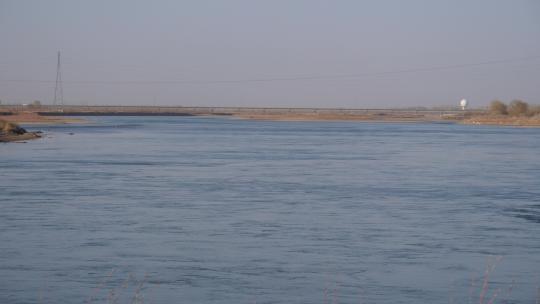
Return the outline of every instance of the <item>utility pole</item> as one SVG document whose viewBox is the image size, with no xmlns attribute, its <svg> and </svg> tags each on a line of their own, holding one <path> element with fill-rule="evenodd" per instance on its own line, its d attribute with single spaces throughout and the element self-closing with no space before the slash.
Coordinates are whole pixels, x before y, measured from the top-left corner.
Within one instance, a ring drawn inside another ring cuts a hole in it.
<svg viewBox="0 0 540 304">
<path fill-rule="evenodd" d="M 61 58 L 60 51 L 58 51 L 57 58 L 57 69 L 56 80 L 54 96 L 54 106 L 59 105 L 63 106 L 64 104 L 63 95 L 63 91 L 61 73 Z"/>
</svg>

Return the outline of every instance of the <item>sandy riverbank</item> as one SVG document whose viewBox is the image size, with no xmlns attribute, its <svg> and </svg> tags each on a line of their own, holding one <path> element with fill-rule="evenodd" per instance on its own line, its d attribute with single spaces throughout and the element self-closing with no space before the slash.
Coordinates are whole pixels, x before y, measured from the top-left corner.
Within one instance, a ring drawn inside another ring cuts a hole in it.
<svg viewBox="0 0 540 304">
<path fill-rule="evenodd" d="M 388 113 L 352 114 L 305 113 L 299 114 L 269 114 L 247 113 L 239 113 L 232 116 L 243 119 L 278 121 L 338 121 L 393 122 L 408 122 L 412 123 L 433 122 L 445 122 L 472 125 L 514 126 L 527 127 L 540 127 L 540 116 L 529 117 L 521 116 L 501 116 L 485 114 L 473 114 L 469 113 L 444 115 L 428 114 L 410 114 Z"/>
<path fill-rule="evenodd" d="M 399 122 L 445 122 L 475 125 L 492 125 L 509 126 L 540 127 L 540 117 L 536 116 L 530 117 L 521 116 L 493 115 L 477 110 L 464 112 L 456 111 L 432 111 L 390 110 L 339 110 L 317 109 L 285 109 L 227 108 L 210 110 L 206 108 L 179 108 L 165 109 L 122 107 L 107 108 L 99 107 L 93 107 L 80 108 L 72 106 L 67 113 L 57 115 L 57 109 L 28 109 L 24 110 L 8 109 L 11 115 L 0 115 L 0 119 L 21 124 L 57 124 L 86 122 L 82 119 L 70 117 L 68 113 L 76 113 L 73 115 L 109 115 L 113 116 L 127 113 L 134 116 L 162 115 L 181 116 L 220 116 L 236 118 L 240 119 L 278 121 L 334 121 Z M 40 116 L 40 111 L 46 113 Z"/>
<path fill-rule="evenodd" d="M 465 119 L 460 122 L 464 124 L 477 125 L 483 125 L 506 126 L 532 127 L 540 127 L 540 116 L 527 117 L 525 116 L 489 115 L 478 115 Z"/>
<path fill-rule="evenodd" d="M 23 111 L 21 112 L 13 112 L 9 115 L 0 115 L 0 119 L 2 120 L 19 124 L 59 124 L 70 123 L 85 122 L 81 119 L 70 118 L 58 116 L 42 116 L 35 112 L 29 111 Z"/>
<path fill-rule="evenodd" d="M 459 114 L 440 115 L 434 114 L 410 114 L 388 113 L 352 114 L 313 113 L 273 114 L 244 113 L 240 113 L 231 115 L 237 118 L 244 119 L 278 121 L 331 121 L 386 122 L 408 122 L 412 123 L 441 122 L 456 123 L 470 125 L 516 126 L 525 127 L 540 127 L 540 116 L 529 117 L 523 116 L 501 116 L 485 114 L 473 114 L 469 113 Z"/>
<path fill-rule="evenodd" d="M 381 113 L 354 114 L 319 113 L 315 112 L 313 113 L 268 113 L 264 114 L 258 113 L 238 113 L 231 116 L 242 119 L 260 120 L 279 121 L 355 121 L 388 122 L 419 122 L 442 121 L 450 121 L 458 119 L 453 116 L 430 115 L 422 114 Z"/>
</svg>

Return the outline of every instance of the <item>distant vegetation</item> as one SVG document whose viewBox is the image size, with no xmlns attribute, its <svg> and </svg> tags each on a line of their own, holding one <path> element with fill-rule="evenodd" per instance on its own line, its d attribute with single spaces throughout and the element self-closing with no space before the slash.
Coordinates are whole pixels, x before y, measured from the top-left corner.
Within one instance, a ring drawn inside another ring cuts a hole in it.
<svg viewBox="0 0 540 304">
<path fill-rule="evenodd" d="M 526 116 L 530 117 L 533 116 L 540 115 L 540 106 L 530 106 L 528 103 L 521 100 L 513 100 L 507 106 L 504 102 L 497 100 L 493 100 L 490 104 L 488 109 L 490 114 L 495 115 L 521 116 Z"/>
<path fill-rule="evenodd" d="M 508 113 L 506 103 L 505 105 L 502 101 L 496 100 L 495 100 L 490 103 L 489 110 L 490 114 L 503 115 L 507 115 Z"/>
</svg>

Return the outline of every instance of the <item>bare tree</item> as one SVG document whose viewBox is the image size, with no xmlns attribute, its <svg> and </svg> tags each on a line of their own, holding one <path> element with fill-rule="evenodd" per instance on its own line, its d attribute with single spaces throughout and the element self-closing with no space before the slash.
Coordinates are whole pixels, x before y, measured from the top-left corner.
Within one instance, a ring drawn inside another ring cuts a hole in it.
<svg viewBox="0 0 540 304">
<path fill-rule="evenodd" d="M 519 100 L 516 99 L 511 102 L 508 108 L 508 113 L 513 116 L 519 116 L 527 114 L 528 109 L 528 105 L 526 102 Z"/>
<path fill-rule="evenodd" d="M 501 115 L 507 115 L 508 113 L 507 107 L 506 104 L 498 100 L 495 100 L 491 102 L 489 106 L 489 112 L 490 114 Z"/>
</svg>

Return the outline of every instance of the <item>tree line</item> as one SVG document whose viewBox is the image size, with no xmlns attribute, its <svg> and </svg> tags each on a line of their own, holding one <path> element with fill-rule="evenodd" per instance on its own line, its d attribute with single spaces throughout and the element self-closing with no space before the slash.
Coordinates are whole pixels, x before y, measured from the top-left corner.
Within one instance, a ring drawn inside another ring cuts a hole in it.
<svg viewBox="0 0 540 304">
<path fill-rule="evenodd" d="M 532 106 L 525 102 L 521 100 L 515 100 L 511 101 L 508 105 L 503 102 L 499 100 L 493 100 L 490 104 L 488 109 L 490 114 L 498 115 L 521 116 L 531 116 L 540 115 L 540 106 Z"/>
</svg>

